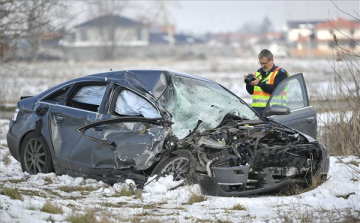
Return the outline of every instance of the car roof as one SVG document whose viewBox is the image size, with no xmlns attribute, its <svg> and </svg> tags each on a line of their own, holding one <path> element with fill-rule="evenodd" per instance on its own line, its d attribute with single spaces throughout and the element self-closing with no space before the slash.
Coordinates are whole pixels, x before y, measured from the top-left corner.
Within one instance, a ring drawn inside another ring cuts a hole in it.
<svg viewBox="0 0 360 223">
<path fill-rule="evenodd" d="M 135 74 L 136 76 L 139 80 L 143 80 L 144 82 L 149 81 L 150 81 L 154 78 L 156 79 L 165 73 L 169 76 L 177 76 L 190 78 L 204 81 L 209 82 L 215 82 L 208 79 L 197 76 L 196 75 L 188 74 L 176 71 L 164 70 L 155 70 L 157 69 L 149 70 L 151 69 L 146 70 L 140 69 L 136 69 L 138 70 L 127 70 L 115 71 L 100 73 L 95 74 L 86 76 L 84 77 L 99 77 L 101 78 L 106 77 L 111 80 L 115 82 L 121 83 L 121 76 L 127 73 L 131 74 Z"/>
<path fill-rule="evenodd" d="M 197 76 L 180 72 L 167 70 L 156 69 L 152 70 L 148 69 L 140 69 L 138 70 L 127 70 L 113 71 L 93 74 L 81 77 L 71 80 L 67 81 L 45 91 L 41 95 L 47 94 L 51 92 L 60 87 L 73 83 L 78 82 L 97 81 L 101 82 L 106 81 L 111 81 L 119 84 L 142 93 L 149 93 L 157 98 L 163 93 L 164 89 L 168 86 L 171 76 L 176 76 L 195 79 L 206 82 L 217 84 L 216 82 Z"/>
</svg>

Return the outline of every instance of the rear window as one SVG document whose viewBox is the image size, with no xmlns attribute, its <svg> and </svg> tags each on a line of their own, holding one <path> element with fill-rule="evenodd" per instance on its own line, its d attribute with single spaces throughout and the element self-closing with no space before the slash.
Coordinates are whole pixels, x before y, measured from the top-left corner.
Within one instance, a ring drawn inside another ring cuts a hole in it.
<svg viewBox="0 0 360 223">
<path fill-rule="evenodd" d="M 76 108 L 90 111 L 97 112 L 102 101 L 106 90 L 107 85 L 84 85 L 79 87 L 73 97 L 69 100 L 68 101 L 66 105 L 72 107 Z"/>
</svg>

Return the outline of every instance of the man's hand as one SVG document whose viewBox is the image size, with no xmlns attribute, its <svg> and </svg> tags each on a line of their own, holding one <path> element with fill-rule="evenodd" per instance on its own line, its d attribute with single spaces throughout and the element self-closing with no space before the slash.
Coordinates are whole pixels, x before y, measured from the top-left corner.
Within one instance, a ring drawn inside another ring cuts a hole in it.
<svg viewBox="0 0 360 223">
<path fill-rule="evenodd" d="M 253 86 L 257 86 L 259 82 L 259 80 L 256 76 L 255 79 L 255 80 L 249 83 L 249 84 Z"/>
</svg>

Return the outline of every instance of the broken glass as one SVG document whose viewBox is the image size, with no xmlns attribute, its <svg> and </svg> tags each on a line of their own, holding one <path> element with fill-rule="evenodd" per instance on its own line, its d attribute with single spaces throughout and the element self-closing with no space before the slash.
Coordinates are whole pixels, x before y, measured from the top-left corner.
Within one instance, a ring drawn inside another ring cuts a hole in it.
<svg viewBox="0 0 360 223">
<path fill-rule="evenodd" d="M 238 98 L 236 96 L 219 85 L 211 82 L 205 82 L 190 78 L 178 77 L 172 77 L 172 83 L 164 94 L 160 99 L 160 100 L 165 107 L 173 116 L 172 120 L 175 124 L 172 127 L 174 134 L 180 138 L 184 138 L 196 125 L 198 120 L 203 120 L 198 129 L 200 132 L 206 129 L 210 129 L 214 128 L 220 124 L 226 114 L 233 114 L 245 119 L 255 120 L 259 120 L 259 117 L 246 105 Z"/>
</svg>

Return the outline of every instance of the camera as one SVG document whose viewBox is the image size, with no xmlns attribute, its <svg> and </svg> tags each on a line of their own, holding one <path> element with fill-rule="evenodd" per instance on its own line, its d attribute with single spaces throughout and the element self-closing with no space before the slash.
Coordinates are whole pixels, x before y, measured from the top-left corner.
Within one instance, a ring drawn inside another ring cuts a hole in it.
<svg viewBox="0 0 360 223">
<path fill-rule="evenodd" d="M 253 81 L 256 80 L 254 74 L 250 73 L 245 77 L 244 81 L 247 85 L 248 84 Z"/>
</svg>

